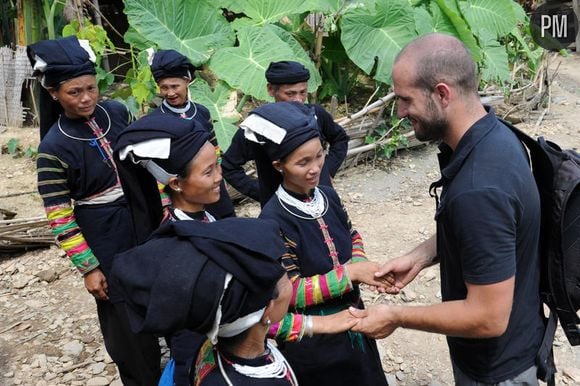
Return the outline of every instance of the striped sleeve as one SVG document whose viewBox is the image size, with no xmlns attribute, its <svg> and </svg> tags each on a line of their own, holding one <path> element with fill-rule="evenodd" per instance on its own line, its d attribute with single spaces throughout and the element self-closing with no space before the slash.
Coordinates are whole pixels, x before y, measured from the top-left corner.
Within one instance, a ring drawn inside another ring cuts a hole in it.
<svg viewBox="0 0 580 386">
<path fill-rule="evenodd" d="M 363 241 L 361 236 L 354 228 L 351 232 L 352 244 L 352 257 L 351 262 L 354 263 L 363 261 L 367 261 L 366 253 L 364 247 Z"/>
<path fill-rule="evenodd" d="M 38 189 L 43 201 L 46 214 L 51 229 L 56 238 L 57 244 L 64 250 L 71 261 L 81 274 L 85 274 L 98 266 L 99 262 L 88 245 L 76 221 L 71 203 L 70 192 L 67 183 L 67 173 L 68 165 L 57 157 L 46 153 L 39 153 L 37 159 Z"/>
<path fill-rule="evenodd" d="M 300 341 L 302 337 L 304 332 L 303 315 L 294 313 L 287 313 L 281 321 L 275 324 L 271 325 L 268 333 L 268 337 L 274 339 L 278 341 L 291 342 L 296 341 Z"/>
<path fill-rule="evenodd" d="M 348 276 L 345 267 L 342 265 L 337 266 L 328 272 L 324 274 L 305 277 L 300 276 L 300 272 L 299 263 L 295 251 L 296 244 L 291 240 L 284 236 L 287 251 L 282 258 L 282 264 L 288 272 L 293 288 L 293 293 L 290 303 L 290 307 L 297 309 L 303 309 L 307 307 L 323 303 L 328 300 L 342 296 L 352 291 L 354 287 Z"/>
</svg>

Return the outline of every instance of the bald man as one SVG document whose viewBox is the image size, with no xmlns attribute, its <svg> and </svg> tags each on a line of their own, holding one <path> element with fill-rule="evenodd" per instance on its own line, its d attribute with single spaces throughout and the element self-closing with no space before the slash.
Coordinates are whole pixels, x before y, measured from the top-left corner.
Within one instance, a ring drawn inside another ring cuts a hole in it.
<svg viewBox="0 0 580 386">
<path fill-rule="evenodd" d="M 477 91 L 478 82 L 475 65 L 468 51 L 458 39 L 440 34 L 428 34 L 410 43 L 398 54 L 393 69 L 393 86 L 398 99 L 398 115 L 410 120 L 418 139 L 441 141 L 439 159 L 442 178 L 431 185 L 430 192 L 436 199 L 436 234 L 408 253 L 386 263 L 376 276 L 393 275 L 396 283 L 387 292 L 397 293 L 415 278 L 422 269 L 440 262 L 442 303 L 416 307 L 381 305 L 351 312 L 363 318 L 353 330 L 378 338 L 389 336 L 398 326 L 446 335 L 450 352 L 456 385 L 538 385 L 535 359 L 543 335 L 544 327 L 539 296 L 539 267 L 538 244 L 540 225 L 540 201 L 524 148 L 513 133 L 499 121 L 494 112 L 481 104 Z"/>
</svg>

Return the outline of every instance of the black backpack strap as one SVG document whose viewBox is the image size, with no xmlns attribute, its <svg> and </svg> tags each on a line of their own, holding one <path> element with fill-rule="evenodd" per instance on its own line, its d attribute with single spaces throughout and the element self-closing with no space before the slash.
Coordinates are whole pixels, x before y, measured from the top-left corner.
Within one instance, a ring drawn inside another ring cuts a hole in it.
<svg viewBox="0 0 580 386">
<path fill-rule="evenodd" d="M 551 311 L 547 319 L 544 335 L 540 347 L 536 356 L 537 378 L 547 383 L 548 386 L 555 386 L 555 376 L 556 370 L 553 353 L 553 344 L 557 323 L 557 315 Z"/>
</svg>

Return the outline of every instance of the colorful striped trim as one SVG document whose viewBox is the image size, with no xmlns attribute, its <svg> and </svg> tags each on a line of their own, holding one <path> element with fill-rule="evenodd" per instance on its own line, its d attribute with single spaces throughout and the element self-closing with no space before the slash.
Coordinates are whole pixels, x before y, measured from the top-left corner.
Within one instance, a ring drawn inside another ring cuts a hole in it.
<svg viewBox="0 0 580 386">
<path fill-rule="evenodd" d="M 302 337 L 304 332 L 303 315 L 299 314 L 291 313 L 287 313 L 281 321 L 275 324 L 271 325 L 268 333 L 268 337 L 281 341 L 287 342 L 300 341 Z"/>
<path fill-rule="evenodd" d="M 367 259 L 362 238 L 360 234 L 355 230 L 353 230 L 352 235 L 352 260 L 353 262 L 358 261 L 366 261 Z"/>
<path fill-rule="evenodd" d="M 315 305 L 324 303 L 327 300 L 343 296 L 353 290 L 353 285 L 346 273 L 344 266 L 340 265 L 327 273 L 322 275 L 316 275 L 309 277 L 302 277 L 296 276 L 291 279 L 293 287 L 293 295 L 290 302 L 290 306 L 296 309 L 303 309 Z"/>
<path fill-rule="evenodd" d="M 207 375 L 211 373 L 216 366 L 216 362 L 214 348 L 210 341 L 206 340 L 202 346 L 199 352 L 196 360 L 195 369 L 195 376 L 194 385 L 199 386 Z"/>
<path fill-rule="evenodd" d="M 79 271 L 83 275 L 95 268 L 99 265 L 98 260 L 86 242 L 76 221 L 72 207 L 68 203 L 55 206 L 45 207 L 45 211 L 52 231 L 56 238 L 57 245 L 62 248 L 70 259 L 72 263 Z"/>
</svg>

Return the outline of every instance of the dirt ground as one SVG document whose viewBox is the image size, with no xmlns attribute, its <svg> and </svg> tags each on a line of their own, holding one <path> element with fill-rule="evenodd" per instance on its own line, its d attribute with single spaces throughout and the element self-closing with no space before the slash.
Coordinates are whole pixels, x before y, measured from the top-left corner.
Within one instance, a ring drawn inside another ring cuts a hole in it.
<svg viewBox="0 0 580 386">
<path fill-rule="evenodd" d="M 84 289 L 81 279 L 56 247 L 13 256 L 0 257 L 0 385 L 120 385 L 114 366 L 104 351 L 98 327 L 94 302 Z M 438 178 L 435 144 L 400 152 L 396 158 L 389 161 L 371 162 L 340 172 L 335 181 L 337 190 L 345 203 L 355 226 L 363 236 L 369 258 L 383 262 L 409 250 L 419 242 L 428 238 L 434 231 L 434 203 L 427 193 L 429 184 Z M 445 338 L 439 335 L 400 329 L 379 343 L 385 371 L 390 381 L 399 385 L 451 385 L 453 381 Z M 574 55 L 559 59 L 561 63 L 552 89 L 552 104 L 539 127 L 535 125 L 541 112 L 532 113 L 526 121 L 518 126 L 532 134 L 546 136 L 566 148 L 580 149 L 580 56 Z M 35 168 L 32 160 L 3 154 L 0 158 L 0 208 L 18 212 L 17 219 L 43 215 L 41 200 L 35 192 Z M 437 267 L 432 267 L 424 272 L 398 296 L 364 294 L 367 304 L 386 302 L 414 305 L 440 302 L 439 275 Z M 559 330 L 554 347 L 558 369 L 557 384 L 580 385 L 580 347 L 572 348 Z M 0 145 L 5 145 L 10 138 L 19 138 L 22 145 L 38 145 L 37 129 L 0 129 Z M 254 216 L 259 211 L 256 204 L 246 203 L 237 208 L 239 215 Z"/>
</svg>

